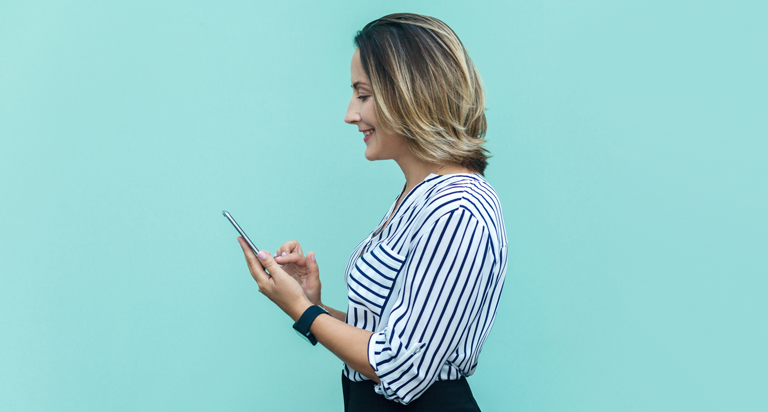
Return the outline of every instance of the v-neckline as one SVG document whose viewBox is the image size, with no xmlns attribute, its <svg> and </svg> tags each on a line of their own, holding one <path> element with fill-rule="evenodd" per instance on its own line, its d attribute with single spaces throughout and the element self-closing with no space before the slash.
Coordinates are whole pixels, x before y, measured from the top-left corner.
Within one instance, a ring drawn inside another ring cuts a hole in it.
<svg viewBox="0 0 768 412">
<path fill-rule="evenodd" d="M 366 252 L 370 243 L 374 237 L 378 236 L 389 224 L 396 214 L 410 196 L 422 185 L 433 176 L 439 177 L 444 175 L 438 175 L 431 173 L 422 180 L 422 181 L 413 187 L 408 193 L 403 196 L 407 187 L 407 182 L 405 183 L 403 189 L 397 199 L 400 199 L 399 203 L 396 203 L 389 216 L 383 225 L 371 234 L 366 245 L 363 248 L 359 256 L 362 257 Z"/>
<path fill-rule="evenodd" d="M 435 173 L 429 173 L 421 182 L 416 185 L 403 197 L 403 195 L 407 186 L 407 181 L 397 199 L 403 198 L 397 203 L 396 203 L 384 224 L 372 233 L 369 237 L 358 258 L 363 256 L 366 252 L 373 238 L 381 234 L 397 214 L 399 210 L 410 196 L 427 181 L 432 181 L 438 178 L 442 178 L 447 176 L 464 175 L 475 177 L 479 175 L 472 173 L 456 173 L 443 175 L 439 175 Z"/>
<path fill-rule="evenodd" d="M 382 232 L 397 213 L 400 207 L 404 202 L 407 195 L 404 196 L 406 187 L 407 187 L 407 182 L 403 188 L 393 209 L 389 216 L 383 225 L 379 229 L 375 231 L 371 238 L 378 236 Z"/>
</svg>

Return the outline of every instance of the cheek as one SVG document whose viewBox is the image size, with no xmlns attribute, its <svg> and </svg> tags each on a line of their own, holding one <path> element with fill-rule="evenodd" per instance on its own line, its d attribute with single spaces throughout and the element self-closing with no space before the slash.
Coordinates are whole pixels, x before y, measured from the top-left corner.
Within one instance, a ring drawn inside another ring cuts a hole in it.
<svg viewBox="0 0 768 412">
<path fill-rule="evenodd" d="M 377 118 L 375 111 L 375 107 L 372 103 L 370 104 L 365 104 L 362 110 L 362 112 L 365 117 L 366 123 L 377 128 L 378 125 Z"/>
</svg>

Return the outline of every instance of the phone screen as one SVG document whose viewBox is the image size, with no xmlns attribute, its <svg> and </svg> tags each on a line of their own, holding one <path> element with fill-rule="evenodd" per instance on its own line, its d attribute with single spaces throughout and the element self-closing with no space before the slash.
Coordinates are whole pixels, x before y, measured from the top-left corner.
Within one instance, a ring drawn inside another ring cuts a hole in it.
<svg viewBox="0 0 768 412">
<path fill-rule="evenodd" d="M 255 255 L 259 253 L 259 249 L 255 247 L 253 243 L 245 233 L 240 227 L 231 215 L 230 213 L 225 210 L 222 213 L 232 224 L 238 232 L 245 240 L 253 251 Z"/>
</svg>

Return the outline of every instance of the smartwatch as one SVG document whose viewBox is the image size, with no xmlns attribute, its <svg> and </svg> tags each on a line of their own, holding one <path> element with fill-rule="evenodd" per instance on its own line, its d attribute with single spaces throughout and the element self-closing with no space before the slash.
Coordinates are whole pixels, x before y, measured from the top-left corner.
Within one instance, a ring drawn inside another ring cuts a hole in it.
<svg viewBox="0 0 768 412">
<path fill-rule="evenodd" d="M 293 324 L 293 327 L 300 336 L 312 344 L 313 346 L 317 344 L 317 341 L 313 334 L 309 330 L 311 325 L 317 316 L 321 314 L 326 314 L 330 315 L 328 311 L 318 305 L 315 305 L 308 308 L 301 316 L 296 323 Z"/>
</svg>

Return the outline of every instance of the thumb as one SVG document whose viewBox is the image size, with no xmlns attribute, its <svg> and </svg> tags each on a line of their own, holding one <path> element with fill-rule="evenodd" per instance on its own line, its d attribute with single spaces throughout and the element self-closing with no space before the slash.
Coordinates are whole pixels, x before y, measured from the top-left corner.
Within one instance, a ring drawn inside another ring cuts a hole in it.
<svg viewBox="0 0 768 412">
<path fill-rule="evenodd" d="M 307 272 L 308 278 L 308 282 L 315 282 L 319 281 L 319 267 L 316 261 L 316 258 L 314 250 L 307 255 L 306 262 Z"/>
<path fill-rule="evenodd" d="M 275 261 L 269 252 L 262 250 L 256 255 L 259 261 L 263 267 L 269 274 L 273 278 L 282 271 L 281 267 Z"/>
</svg>

